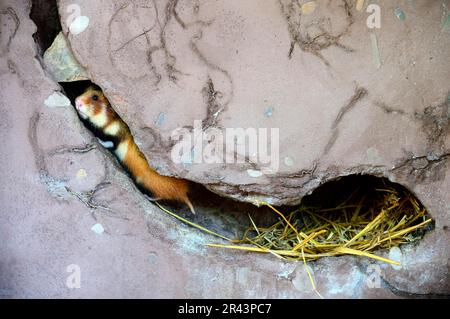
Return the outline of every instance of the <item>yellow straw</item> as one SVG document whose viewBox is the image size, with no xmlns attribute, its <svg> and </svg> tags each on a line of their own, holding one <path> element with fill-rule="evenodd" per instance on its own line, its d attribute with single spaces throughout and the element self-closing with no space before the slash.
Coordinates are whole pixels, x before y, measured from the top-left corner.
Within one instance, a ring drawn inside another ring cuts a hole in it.
<svg viewBox="0 0 450 319">
<path fill-rule="evenodd" d="M 168 210 L 162 206 L 157 202 L 155 202 L 158 207 L 168 214 L 189 225 L 194 227 L 207 233 L 218 237 L 228 241 L 231 242 L 232 240 L 222 235 L 218 234 L 203 227 L 187 220 Z"/>
</svg>

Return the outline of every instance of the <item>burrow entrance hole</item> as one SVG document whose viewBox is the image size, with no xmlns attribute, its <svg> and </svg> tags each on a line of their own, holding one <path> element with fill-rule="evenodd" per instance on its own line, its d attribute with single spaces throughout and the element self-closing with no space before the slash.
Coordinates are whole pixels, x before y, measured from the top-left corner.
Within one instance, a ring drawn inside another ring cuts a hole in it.
<svg viewBox="0 0 450 319">
<path fill-rule="evenodd" d="M 290 223 L 301 229 L 308 223 L 307 213 L 299 211 L 307 209 L 323 214 L 322 222 L 331 221 L 335 218 L 341 222 L 343 213 L 351 220 L 355 213 L 368 219 L 367 222 L 376 217 L 384 201 L 394 200 L 395 196 L 399 202 L 407 201 L 417 203 L 418 207 L 408 204 L 403 207 L 406 216 L 413 214 L 418 210 L 425 210 L 422 204 L 410 191 L 400 184 L 394 183 L 385 178 L 366 175 L 350 175 L 327 182 L 320 186 L 309 195 L 303 198 L 300 205 L 295 207 L 285 206 L 275 208 L 289 218 Z M 216 195 L 201 185 L 194 185 L 195 194 L 192 199 L 196 208 L 197 214 L 193 216 L 187 208 L 182 205 L 173 204 L 167 207 L 181 217 L 229 238 L 241 238 L 246 234 L 258 235 L 256 228 L 269 228 L 278 222 L 282 222 L 282 218 L 267 207 L 256 207 L 252 204 L 242 203 Z M 30 16 L 38 28 L 33 36 L 38 47 L 39 53 L 42 57 L 46 49 L 50 47 L 54 39 L 61 30 L 60 20 L 56 0 L 33 0 Z M 74 100 L 83 90 L 93 82 L 87 81 L 59 83 L 74 105 Z M 428 231 L 434 228 L 434 223 L 430 223 L 411 234 L 411 239 L 418 238 Z M 416 224 L 420 223 L 421 219 L 417 219 Z M 290 213 L 297 210 L 296 214 Z M 392 196 L 388 197 L 390 191 Z"/>
<path fill-rule="evenodd" d="M 191 221 L 210 230 L 233 238 L 242 234 L 246 227 L 245 226 L 249 220 L 248 214 L 251 214 L 253 218 L 265 224 L 275 221 L 273 214 L 271 214 L 269 209 L 264 207 L 260 208 L 248 203 L 244 203 L 225 198 L 207 190 L 203 185 L 193 183 L 190 195 L 195 207 L 197 214 L 193 215 L 185 205 L 171 202 L 162 203 L 169 209 L 181 217 Z M 59 83 L 62 88 L 64 93 L 69 99 L 74 106 L 76 97 L 83 93 L 85 89 L 94 83 L 87 80 L 85 81 L 63 82 Z M 120 167 L 119 163 L 111 153 L 111 159 L 116 161 L 116 167 Z M 104 152 L 109 153 L 109 151 L 103 148 Z M 95 132 L 90 131 L 90 132 L 95 137 Z M 103 147 L 99 144 L 99 148 Z M 139 191 L 137 187 L 135 191 Z"/>
<path fill-rule="evenodd" d="M 62 29 L 60 22 L 60 18 L 59 14 L 56 0 L 32 0 L 32 4 L 30 14 L 31 19 L 35 24 L 37 28 L 36 32 L 32 35 L 38 48 L 38 55 L 43 56 L 44 52 L 49 48 L 58 34 Z"/>
</svg>

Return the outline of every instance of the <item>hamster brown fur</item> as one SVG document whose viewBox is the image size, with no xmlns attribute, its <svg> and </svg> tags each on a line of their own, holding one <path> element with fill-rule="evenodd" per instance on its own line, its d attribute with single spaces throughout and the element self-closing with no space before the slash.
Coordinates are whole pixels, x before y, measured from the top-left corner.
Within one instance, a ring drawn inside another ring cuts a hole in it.
<svg viewBox="0 0 450 319">
<path fill-rule="evenodd" d="M 119 116 L 111 106 L 108 100 L 100 89 L 92 86 L 83 91 L 85 92 L 75 99 L 75 105 L 78 113 L 83 121 L 87 122 L 94 131 L 98 132 L 102 140 L 113 141 L 112 151 L 121 163 L 128 171 L 137 185 L 154 200 L 167 200 L 183 202 L 190 208 L 191 212 L 195 214 L 195 210 L 188 196 L 189 186 L 189 181 L 167 176 L 160 175 L 150 167 L 145 157 L 136 144 L 128 126 Z"/>
</svg>

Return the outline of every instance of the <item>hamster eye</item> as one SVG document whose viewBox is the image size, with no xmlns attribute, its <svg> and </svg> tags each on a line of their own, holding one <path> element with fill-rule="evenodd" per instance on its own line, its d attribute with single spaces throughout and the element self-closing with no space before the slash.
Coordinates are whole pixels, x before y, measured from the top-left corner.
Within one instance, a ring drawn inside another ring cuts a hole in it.
<svg viewBox="0 0 450 319">
<path fill-rule="evenodd" d="M 94 101 L 97 101 L 99 97 L 97 96 L 99 95 L 93 95 L 92 98 Z"/>
</svg>

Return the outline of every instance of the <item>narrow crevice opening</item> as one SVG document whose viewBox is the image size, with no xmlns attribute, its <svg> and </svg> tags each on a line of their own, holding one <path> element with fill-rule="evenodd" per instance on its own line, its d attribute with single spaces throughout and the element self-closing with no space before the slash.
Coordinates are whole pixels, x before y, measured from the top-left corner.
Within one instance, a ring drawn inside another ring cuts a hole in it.
<svg viewBox="0 0 450 319">
<path fill-rule="evenodd" d="M 166 207 L 181 217 L 222 235 L 232 238 L 241 236 L 248 226 L 249 216 L 250 214 L 253 220 L 259 224 L 266 225 L 276 221 L 275 216 L 271 214 L 269 209 L 265 207 L 259 208 L 249 203 L 244 203 L 222 197 L 210 191 L 204 186 L 197 183 L 191 182 L 190 198 L 194 204 L 197 214 L 193 215 L 185 205 L 172 202 L 160 202 Z M 71 102 L 72 106 L 75 105 L 75 99 L 94 83 L 88 80 L 83 81 L 65 82 L 59 82 L 65 94 Z M 91 134 L 97 137 L 87 126 L 86 128 Z M 138 186 L 135 191 L 139 191 Z M 120 167 L 119 162 L 117 166 Z"/>
<path fill-rule="evenodd" d="M 36 32 L 32 35 L 38 48 L 38 54 L 42 57 L 45 52 L 52 44 L 54 40 L 58 34 L 62 29 L 56 0 L 32 0 L 30 15 L 31 20 L 34 22 L 37 28 Z"/>
</svg>

